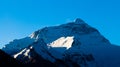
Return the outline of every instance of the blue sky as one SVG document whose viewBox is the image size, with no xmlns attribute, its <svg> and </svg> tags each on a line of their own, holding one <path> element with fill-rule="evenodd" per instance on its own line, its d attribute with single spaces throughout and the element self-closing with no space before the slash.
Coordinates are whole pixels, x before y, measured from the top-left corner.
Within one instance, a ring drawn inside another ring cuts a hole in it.
<svg viewBox="0 0 120 67">
<path fill-rule="evenodd" d="M 109 39 L 111 43 L 115 44 L 120 45 L 120 24 L 120 0 L 0 0 L 0 47 L 12 40 L 15 39 L 19 39 L 25 37 L 29 35 L 33 32 L 43 27 L 48 26 L 52 26 L 56 25 L 63 24 L 69 21 L 73 21 L 76 18 L 80 18 L 90 25 L 98 29 L 101 33 L 103 35 L 108 39 Z"/>
</svg>

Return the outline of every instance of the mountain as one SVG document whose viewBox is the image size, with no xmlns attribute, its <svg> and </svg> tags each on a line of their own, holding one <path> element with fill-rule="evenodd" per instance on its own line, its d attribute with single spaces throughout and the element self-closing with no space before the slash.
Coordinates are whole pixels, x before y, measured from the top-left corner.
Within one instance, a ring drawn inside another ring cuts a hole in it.
<svg viewBox="0 0 120 67">
<path fill-rule="evenodd" d="M 21 39 L 16 39 L 12 41 L 8 44 L 5 45 L 5 46 L 1 49 L 7 53 L 7 54 L 12 55 L 19 52 L 19 51 L 28 46 L 30 46 L 28 45 L 34 42 L 34 39 L 29 38 L 31 37 L 26 37 Z"/>
<path fill-rule="evenodd" d="M 0 65 L 7 65 L 5 64 L 10 65 L 14 65 L 12 64 L 17 65 L 21 64 L 21 62 L 20 62 L 15 59 L 11 57 L 7 54 L 1 50 L 0 51 Z"/>
<path fill-rule="evenodd" d="M 23 62 L 25 64 L 33 64 L 45 67 L 51 66 L 54 67 L 93 67 L 120 67 L 120 47 L 112 44 L 103 36 L 102 36 L 98 30 L 92 27 L 86 23 L 82 20 L 78 18 L 75 21 L 64 24 L 58 26 L 46 27 L 34 32 L 29 36 L 19 40 L 15 40 L 6 45 L 1 49 L 16 59 Z M 48 65 L 49 66 L 44 66 L 44 65 Z"/>
</svg>

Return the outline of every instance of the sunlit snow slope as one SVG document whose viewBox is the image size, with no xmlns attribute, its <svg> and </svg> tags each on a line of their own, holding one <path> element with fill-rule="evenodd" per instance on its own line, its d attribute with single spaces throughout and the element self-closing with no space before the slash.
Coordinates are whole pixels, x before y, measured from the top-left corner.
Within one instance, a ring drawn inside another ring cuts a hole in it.
<svg viewBox="0 0 120 67">
<path fill-rule="evenodd" d="M 64 24 L 57 26 L 50 27 L 46 27 L 32 33 L 29 37 L 18 40 L 13 40 L 15 41 L 8 43 L 10 44 L 5 45 L 2 50 L 3 50 L 10 55 L 17 59 L 26 63 L 38 63 L 42 62 L 40 60 L 41 58 L 50 62 L 56 65 L 58 65 L 58 67 L 79 67 L 120 67 L 120 47 L 118 46 L 112 45 L 106 38 L 102 36 L 98 30 L 92 27 L 80 19 L 76 19 L 75 21 Z M 32 61 L 35 60 L 34 62 Z"/>
</svg>

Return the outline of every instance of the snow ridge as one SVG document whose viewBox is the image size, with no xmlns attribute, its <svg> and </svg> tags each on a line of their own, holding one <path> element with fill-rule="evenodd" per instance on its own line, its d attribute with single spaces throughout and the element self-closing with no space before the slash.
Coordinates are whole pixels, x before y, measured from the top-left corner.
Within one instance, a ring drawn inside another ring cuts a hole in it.
<svg viewBox="0 0 120 67">
<path fill-rule="evenodd" d="M 62 66 L 75 67 L 120 67 L 120 64 L 117 64 L 120 62 L 119 58 L 120 54 L 120 47 L 112 45 L 106 38 L 102 36 L 98 30 L 85 23 L 84 21 L 78 18 L 73 22 L 68 23 L 57 26 L 50 27 L 46 27 L 32 33 L 29 37 L 21 39 L 21 40 L 14 41 L 11 43 L 5 46 L 3 49 L 7 53 L 14 56 L 14 58 L 19 59 L 24 62 L 28 61 L 32 59 L 37 61 L 40 62 L 40 59 L 36 58 L 36 56 L 48 61 L 49 61 L 57 65 L 58 65 L 58 67 Z M 10 52 L 12 53 L 9 53 Z"/>
</svg>

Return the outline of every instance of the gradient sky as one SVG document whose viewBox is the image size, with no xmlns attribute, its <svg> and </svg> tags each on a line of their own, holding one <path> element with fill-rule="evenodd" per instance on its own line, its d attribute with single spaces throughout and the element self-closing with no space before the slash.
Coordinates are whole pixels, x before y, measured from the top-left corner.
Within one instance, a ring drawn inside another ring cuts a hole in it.
<svg viewBox="0 0 120 67">
<path fill-rule="evenodd" d="M 120 24 L 120 0 L 0 0 L 0 47 L 4 46 L 3 45 L 8 43 L 14 39 L 19 39 L 25 37 L 29 35 L 33 32 L 43 27 L 48 26 L 52 26 L 56 25 L 63 24 L 69 21 L 74 21 L 74 19 L 79 18 L 83 19 L 85 22 L 94 27 L 98 29 L 101 33 L 103 35 L 108 39 L 109 39 L 111 43 L 118 45 L 120 45 Z"/>
</svg>

